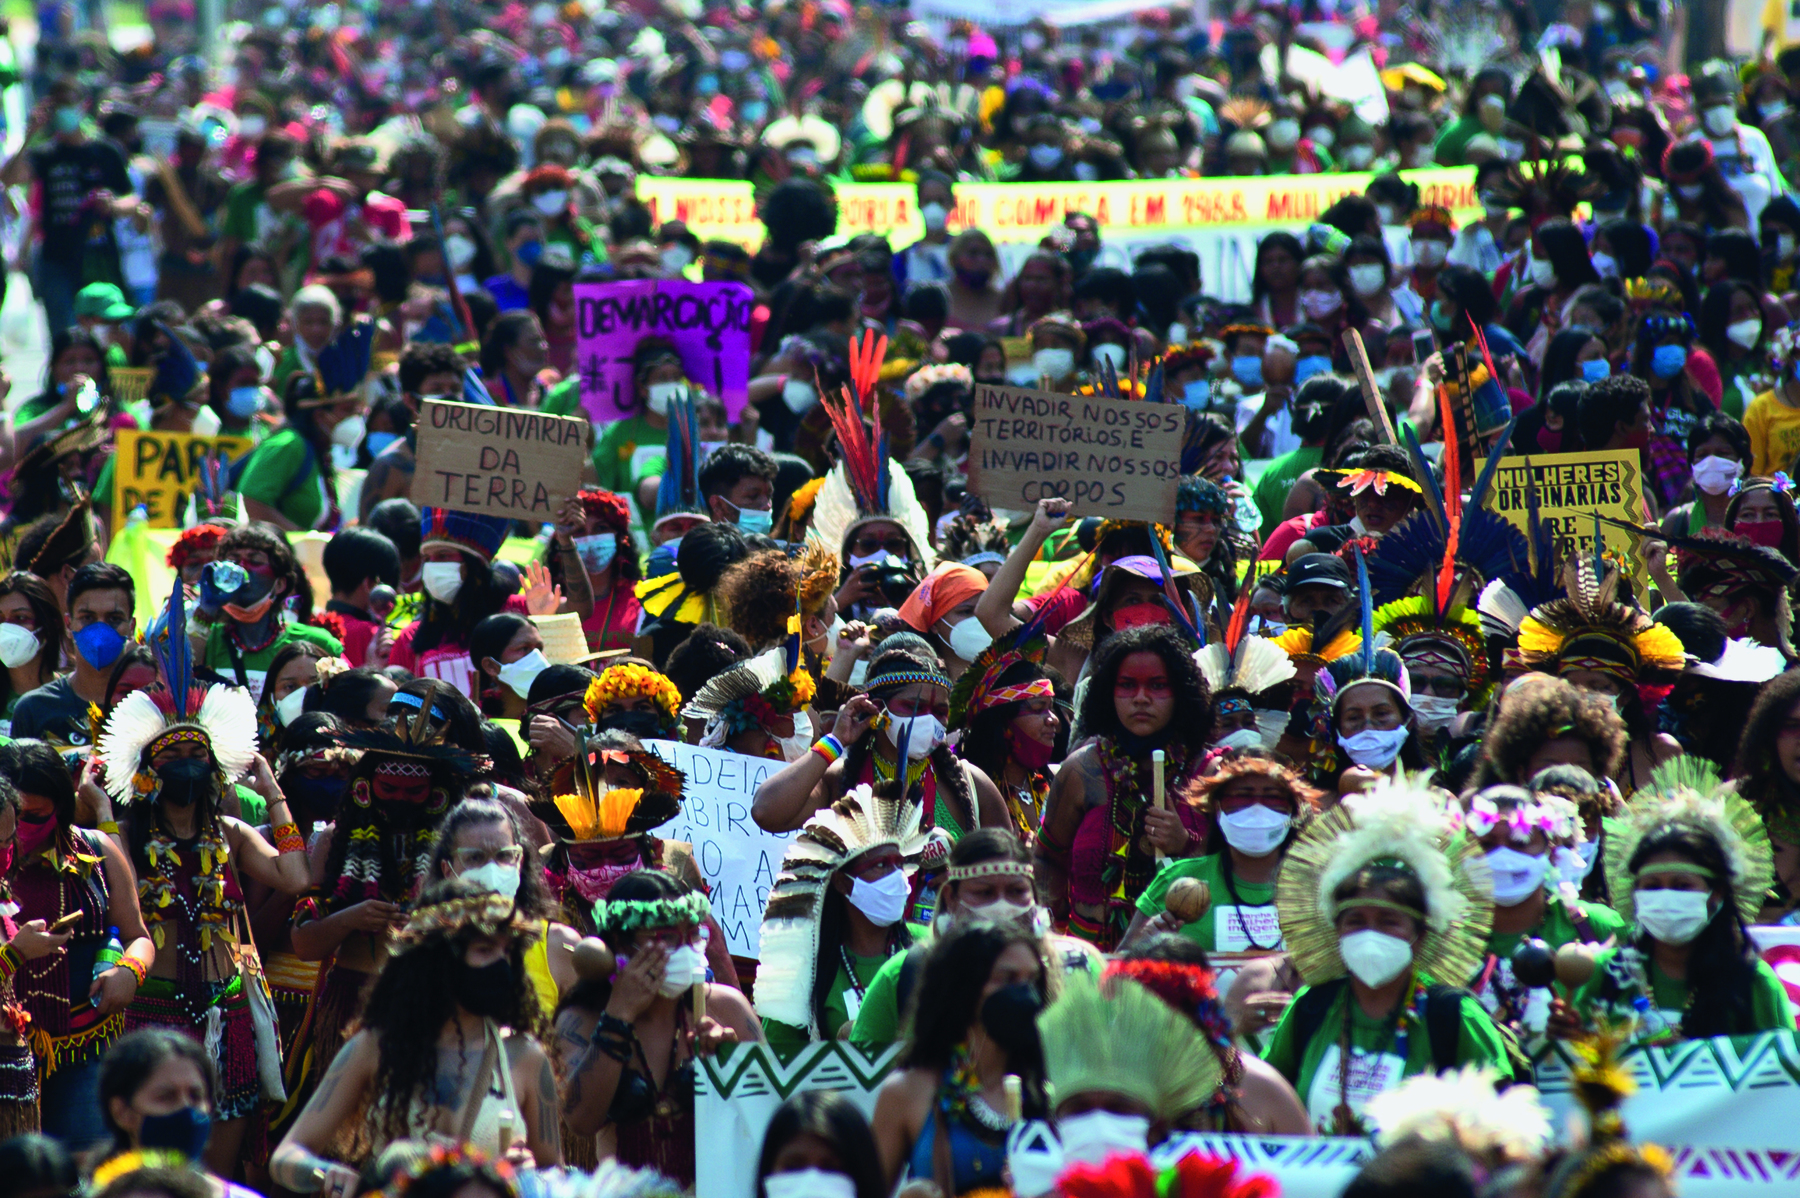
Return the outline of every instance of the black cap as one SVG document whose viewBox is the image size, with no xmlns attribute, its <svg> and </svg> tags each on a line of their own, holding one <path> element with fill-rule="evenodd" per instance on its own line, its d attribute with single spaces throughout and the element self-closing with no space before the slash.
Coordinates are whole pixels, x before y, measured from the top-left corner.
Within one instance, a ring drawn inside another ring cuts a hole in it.
<svg viewBox="0 0 1800 1198">
<path fill-rule="evenodd" d="M 1309 553 L 1298 558 L 1287 570 L 1286 590 L 1290 594 L 1299 587 L 1309 585 L 1337 586 L 1348 591 L 1351 584 L 1350 572 L 1346 563 L 1339 557 L 1324 553 Z"/>
</svg>

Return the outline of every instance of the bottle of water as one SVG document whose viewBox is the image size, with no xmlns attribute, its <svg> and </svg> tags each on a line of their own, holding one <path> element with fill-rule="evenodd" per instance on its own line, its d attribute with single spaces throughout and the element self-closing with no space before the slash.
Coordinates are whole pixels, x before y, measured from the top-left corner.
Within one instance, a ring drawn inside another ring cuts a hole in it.
<svg viewBox="0 0 1800 1198">
<path fill-rule="evenodd" d="M 118 965 L 124 954 L 123 945 L 117 927 L 109 927 L 107 943 L 97 953 L 93 967 L 91 980 L 97 979 L 104 973 Z"/>
<path fill-rule="evenodd" d="M 1262 513 L 1248 489 L 1246 488 L 1234 497 L 1234 518 L 1239 529 L 1246 534 L 1259 539 L 1262 522 Z M 1227 475 L 1223 485 L 1229 487 L 1234 481 Z"/>
</svg>

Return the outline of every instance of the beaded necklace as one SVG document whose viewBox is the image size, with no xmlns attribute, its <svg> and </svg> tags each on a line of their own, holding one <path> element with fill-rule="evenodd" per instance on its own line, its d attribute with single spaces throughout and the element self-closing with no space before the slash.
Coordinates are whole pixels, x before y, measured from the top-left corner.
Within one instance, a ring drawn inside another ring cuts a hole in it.
<svg viewBox="0 0 1800 1198">
<path fill-rule="evenodd" d="M 168 949 L 170 916 L 176 916 L 176 999 L 190 1019 L 197 1023 L 206 1012 L 204 962 L 211 951 L 215 933 L 225 937 L 229 921 L 243 908 L 242 900 L 226 897 L 228 850 L 221 823 L 215 821 L 200 831 L 192 851 L 197 853 L 197 868 L 191 876 L 191 895 L 178 883 L 182 866 L 180 845 L 159 823 L 148 837 L 145 848 L 146 871 L 139 883 L 140 906 L 158 953 Z"/>
<path fill-rule="evenodd" d="M 1340 1103 L 1334 1114 L 1337 1135 L 1367 1135 L 1362 1118 L 1353 1112 L 1348 1099 L 1348 1081 L 1352 1060 L 1368 1056 L 1380 1058 L 1390 1045 L 1393 1053 L 1404 1063 L 1407 1059 L 1409 1024 L 1422 1024 L 1421 1012 L 1426 1001 L 1427 987 L 1416 976 L 1409 1001 L 1399 1002 L 1385 1022 L 1380 1042 L 1368 1054 L 1354 1046 L 1352 1036 L 1354 1013 L 1357 1002 L 1354 993 L 1347 984 L 1344 990 L 1344 1012 L 1338 1066 Z"/>
<path fill-rule="evenodd" d="M 1005 1133 L 1015 1122 L 992 1108 L 981 1095 L 981 1085 L 966 1044 L 957 1047 L 953 1052 L 941 1093 L 940 1106 L 947 1119 L 954 1118 L 990 1133 Z"/>
</svg>

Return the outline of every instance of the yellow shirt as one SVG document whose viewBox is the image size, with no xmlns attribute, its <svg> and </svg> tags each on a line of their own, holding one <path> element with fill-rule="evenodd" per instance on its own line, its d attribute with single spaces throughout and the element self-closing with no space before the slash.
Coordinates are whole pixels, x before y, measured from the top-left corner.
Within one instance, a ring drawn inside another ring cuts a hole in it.
<svg viewBox="0 0 1800 1198">
<path fill-rule="evenodd" d="M 1753 452 L 1753 475 L 1770 478 L 1775 472 L 1788 470 L 1800 448 L 1800 409 L 1783 404 L 1771 391 L 1759 394 L 1745 411 L 1743 423 L 1750 436 Z"/>
<path fill-rule="evenodd" d="M 550 920 L 542 920 L 540 935 L 525 953 L 524 962 L 526 973 L 535 991 L 543 1014 L 548 1018 L 556 1009 L 559 999 L 559 989 L 549 967 L 548 950 L 550 935 Z"/>
</svg>

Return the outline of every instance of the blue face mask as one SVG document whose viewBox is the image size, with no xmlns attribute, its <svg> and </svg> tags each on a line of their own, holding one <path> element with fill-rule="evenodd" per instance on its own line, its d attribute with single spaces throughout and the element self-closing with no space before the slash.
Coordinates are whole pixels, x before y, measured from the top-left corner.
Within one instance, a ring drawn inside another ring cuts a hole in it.
<svg viewBox="0 0 1800 1198">
<path fill-rule="evenodd" d="M 1330 373 L 1332 366 L 1331 359 L 1323 355 L 1309 355 L 1298 359 L 1295 368 L 1295 383 L 1296 387 L 1315 375 Z"/>
<path fill-rule="evenodd" d="M 1187 408 L 1198 411 L 1206 408 L 1211 401 L 1212 389 L 1211 383 L 1203 378 L 1188 382 L 1185 386 L 1182 401 Z M 1258 359 L 1258 371 L 1260 375 L 1260 359 Z"/>
<path fill-rule="evenodd" d="M 515 255 L 521 263 L 527 266 L 534 266 L 540 258 L 544 248 L 542 242 L 534 240 L 523 243 L 515 250 Z"/>
<path fill-rule="evenodd" d="M 1259 387 L 1263 385 L 1262 360 L 1260 356 L 1246 355 L 1233 358 L 1232 369 L 1234 377 L 1245 387 Z"/>
<path fill-rule="evenodd" d="M 252 385 L 244 387 L 235 387 L 230 390 L 226 408 L 233 417 L 240 419 L 246 419 L 254 415 L 261 408 L 262 396 L 260 387 Z"/>
<path fill-rule="evenodd" d="M 741 508 L 730 504 L 737 513 L 737 526 L 744 535 L 760 535 L 769 533 L 773 523 L 773 515 L 771 510 Z"/>
<path fill-rule="evenodd" d="M 140 1128 L 138 1139 L 141 1148 L 168 1150 L 179 1153 L 191 1161 L 199 1160 L 209 1141 L 212 1124 L 209 1114 L 192 1107 L 183 1107 L 173 1112 L 159 1115 L 146 1115 Z"/>
<path fill-rule="evenodd" d="M 1685 346 L 1677 345 L 1665 345 L 1656 347 L 1653 353 L 1651 363 L 1652 372 L 1658 379 L 1671 379 L 1684 368 L 1687 358 L 1687 350 Z"/>
<path fill-rule="evenodd" d="M 1610 363 L 1605 359 L 1592 359 L 1581 363 L 1581 375 L 1586 382 L 1597 382 L 1610 376 Z"/>
<path fill-rule="evenodd" d="M 72 638 L 81 657 L 95 670 L 106 670 L 116 662 L 126 645 L 126 637 L 106 623 L 97 621 L 75 632 Z"/>
<path fill-rule="evenodd" d="M 592 536 L 574 537 L 573 541 L 585 570 L 592 575 L 606 570 L 617 556 L 617 535 L 609 532 Z M 740 514 L 740 528 L 742 519 Z"/>
<path fill-rule="evenodd" d="M 366 443 L 370 452 L 371 456 L 377 456 L 388 447 L 400 439 L 400 435 L 388 432 L 368 432 L 366 436 Z"/>
</svg>

